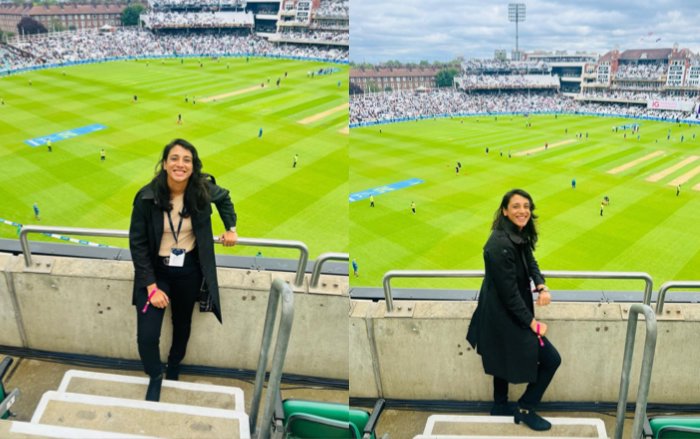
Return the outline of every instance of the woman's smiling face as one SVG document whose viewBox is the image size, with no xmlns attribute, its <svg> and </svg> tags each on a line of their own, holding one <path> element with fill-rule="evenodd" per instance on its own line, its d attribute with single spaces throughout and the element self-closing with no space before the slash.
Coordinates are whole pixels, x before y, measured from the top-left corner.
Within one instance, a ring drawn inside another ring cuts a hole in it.
<svg viewBox="0 0 700 439">
<path fill-rule="evenodd" d="M 510 199 L 508 203 L 508 207 L 502 209 L 502 213 L 506 217 L 521 230 L 526 226 L 531 217 L 531 206 L 529 200 L 521 195 L 515 194 Z"/>
</svg>

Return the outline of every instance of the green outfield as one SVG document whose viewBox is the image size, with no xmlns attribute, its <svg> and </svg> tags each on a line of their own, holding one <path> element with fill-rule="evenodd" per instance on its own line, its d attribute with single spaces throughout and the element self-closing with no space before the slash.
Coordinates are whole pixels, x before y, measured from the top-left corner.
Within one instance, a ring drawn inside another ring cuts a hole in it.
<svg viewBox="0 0 700 439">
<path fill-rule="evenodd" d="M 643 271 L 651 274 L 656 288 L 664 281 L 697 279 L 700 262 L 700 234 L 697 229 L 700 206 L 700 127 L 642 120 L 566 115 L 531 116 L 470 117 L 406 122 L 351 129 L 350 193 L 358 192 L 413 178 L 423 179 L 424 183 L 375 196 L 375 208 L 366 199 L 350 203 L 350 254 L 358 263 L 360 276 L 352 279 L 352 286 L 380 286 L 383 274 L 390 269 L 484 269 L 481 249 L 488 236 L 493 217 L 504 192 L 519 186 L 533 195 L 539 220 L 540 242 L 535 254 L 543 270 Z M 553 281 L 549 284 L 562 288 L 642 289 L 643 284 L 614 281 Z M 427 286 L 443 288 L 474 287 L 480 282 L 417 279 L 394 282 L 398 287 Z M 640 123 L 639 141 L 630 129 L 613 132 L 613 127 Z M 611 200 L 600 216 L 601 202 L 605 195 Z M 409 210 L 412 201 L 416 202 L 416 215 Z M 455 170 L 458 160 L 463 165 L 458 175 Z M 681 184 L 681 192 L 676 196 L 676 185 Z"/>
<path fill-rule="evenodd" d="M 206 172 L 213 174 L 220 185 L 229 189 L 237 210 L 239 237 L 301 240 L 308 245 L 312 258 L 323 252 L 348 250 L 347 230 L 348 66 L 329 63 L 258 58 L 187 59 L 121 61 L 43 70 L 0 78 L 0 96 L 5 102 L 0 107 L 0 218 L 18 223 L 127 230 L 134 194 L 151 179 L 164 144 L 175 138 L 185 138 L 198 147 Z M 29 147 L 25 141 L 94 124 L 104 124 L 104 130 L 53 142 L 51 153 L 46 146 Z M 265 248 L 262 256 L 297 258 L 297 252 Z M 0 238 L 17 238 L 16 228 L 0 223 Z M 124 247 L 128 246 L 122 239 L 87 238 L 92 241 Z M 232 254 L 255 254 L 258 249 L 242 247 L 225 251 Z M 312 76 L 307 73 L 334 66 L 339 72 Z M 31 205 L 37 202 L 42 218 L 36 222 Z M 223 225 L 215 213 L 215 233 L 223 232 Z M 297 168 L 291 167 L 295 153 L 300 158 Z M 106 161 L 100 161 L 100 149 L 106 150 Z M 182 124 L 177 124 L 178 114 L 182 114 Z M 50 239 L 34 235 L 33 239 Z"/>
</svg>

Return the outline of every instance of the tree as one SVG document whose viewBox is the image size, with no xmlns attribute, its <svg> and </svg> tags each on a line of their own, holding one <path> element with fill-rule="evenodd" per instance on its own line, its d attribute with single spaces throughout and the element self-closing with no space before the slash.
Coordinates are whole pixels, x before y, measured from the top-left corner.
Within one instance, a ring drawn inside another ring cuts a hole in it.
<svg viewBox="0 0 700 439">
<path fill-rule="evenodd" d="M 351 95 L 362 94 L 364 93 L 364 90 L 358 85 L 354 82 L 351 81 L 350 84 L 349 92 Z"/>
<path fill-rule="evenodd" d="M 18 33 L 21 35 L 29 35 L 43 33 L 47 33 L 47 29 L 43 24 L 36 20 L 28 16 L 24 16 L 17 25 Z"/>
<path fill-rule="evenodd" d="M 143 5 L 139 4 L 135 4 L 125 8 L 121 14 L 121 22 L 123 26 L 134 26 L 139 25 L 140 15 L 145 9 Z"/>
<path fill-rule="evenodd" d="M 447 68 L 442 70 L 437 73 L 436 78 L 437 87 L 453 87 L 453 81 L 454 77 L 458 75 L 459 71 L 455 68 Z"/>
<path fill-rule="evenodd" d="M 50 20 L 50 25 L 49 23 L 50 29 L 54 32 L 60 32 L 65 30 L 66 29 L 62 22 L 59 20 L 54 18 Z"/>
<path fill-rule="evenodd" d="M 0 42 L 4 42 L 7 43 L 9 39 L 10 38 L 14 36 L 14 33 L 10 32 L 5 32 L 1 30 L 0 31 Z"/>
<path fill-rule="evenodd" d="M 369 81 L 367 84 L 367 90 L 365 90 L 369 93 L 379 92 L 380 90 L 379 86 L 378 85 L 375 81 Z"/>
</svg>

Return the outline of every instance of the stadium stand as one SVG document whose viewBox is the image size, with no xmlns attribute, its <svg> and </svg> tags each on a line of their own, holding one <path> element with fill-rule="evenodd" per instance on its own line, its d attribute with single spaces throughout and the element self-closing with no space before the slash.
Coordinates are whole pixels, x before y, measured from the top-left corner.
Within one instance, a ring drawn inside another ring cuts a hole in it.
<svg viewBox="0 0 700 439">
<path fill-rule="evenodd" d="M 350 97 L 350 124 L 365 124 L 373 122 L 456 115 L 553 112 L 615 115 L 666 120 L 700 122 L 700 58 L 688 50 L 675 48 L 669 49 L 629 50 L 624 52 L 610 51 L 591 64 L 589 56 L 563 57 L 534 57 L 530 60 L 515 62 L 504 60 L 467 60 L 462 63 L 460 74 L 454 78 L 454 88 L 426 92 L 402 91 L 366 94 L 359 83 L 354 84 L 361 92 Z"/>
<path fill-rule="evenodd" d="M 307 0 L 257 3 L 245 2 L 238 0 L 213 1 L 177 0 L 149 1 L 149 9 L 140 16 L 142 28 L 118 28 L 112 32 L 101 32 L 95 29 L 15 37 L 6 43 L 0 43 L 0 75 L 31 69 L 64 65 L 69 63 L 90 62 L 127 58 L 189 56 L 265 56 L 328 60 L 345 63 L 348 59 L 349 35 L 349 2 L 345 0 L 323 0 L 314 3 Z"/>
<path fill-rule="evenodd" d="M 288 42 L 303 44 L 323 44 L 334 46 L 349 47 L 349 2 L 345 0 L 320 0 L 314 9 L 314 2 L 307 0 L 299 0 L 295 1 L 287 0 L 282 3 L 280 18 L 277 22 L 277 33 L 270 36 L 270 41 L 283 43 Z"/>
</svg>

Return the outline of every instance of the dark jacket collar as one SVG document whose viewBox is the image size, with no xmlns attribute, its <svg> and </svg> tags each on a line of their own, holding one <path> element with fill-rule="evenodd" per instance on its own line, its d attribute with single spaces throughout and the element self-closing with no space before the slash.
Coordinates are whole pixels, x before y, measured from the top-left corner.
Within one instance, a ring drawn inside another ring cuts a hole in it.
<svg viewBox="0 0 700 439">
<path fill-rule="evenodd" d="M 508 219 L 503 221 L 503 228 L 506 233 L 512 242 L 518 245 L 526 244 L 529 241 L 526 235 L 525 235 L 519 230 L 517 226 Z"/>
<path fill-rule="evenodd" d="M 148 199 L 153 200 L 155 197 L 151 182 L 145 186 L 141 188 L 140 193 L 140 198 L 145 200 Z"/>
</svg>

